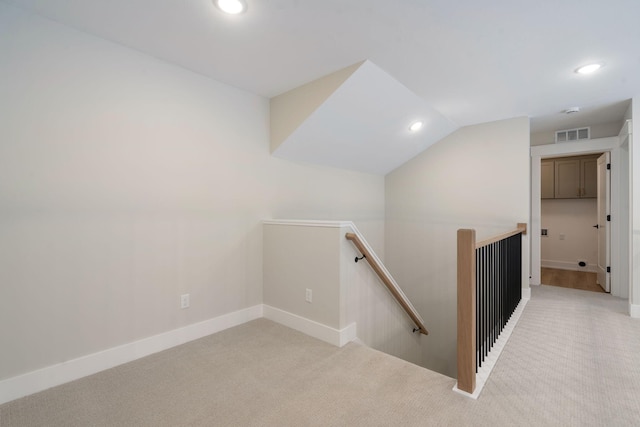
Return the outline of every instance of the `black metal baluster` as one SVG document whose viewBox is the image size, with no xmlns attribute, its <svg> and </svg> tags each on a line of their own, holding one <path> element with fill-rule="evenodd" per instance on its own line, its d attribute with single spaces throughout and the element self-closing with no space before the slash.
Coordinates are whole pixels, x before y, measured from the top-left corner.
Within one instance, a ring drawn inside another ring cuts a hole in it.
<svg viewBox="0 0 640 427">
<path fill-rule="evenodd" d="M 496 309 L 495 304 L 496 273 L 496 267 L 497 255 L 495 243 L 491 245 L 492 259 L 491 268 L 492 272 L 491 285 L 490 304 L 491 308 L 489 320 L 490 335 L 487 356 L 493 346 L 495 330 L 494 325 L 495 313 Z"/>
<path fill-rule="evenodd" d="M 484 246 L 475 250 L 476 261 L 476 371 L 480 368 L 521 300 L 521 274 L 522 238 L 520 233 L 511 237 Z"/>
<path fill-rule="evenodd" d="M 479 290 L 481 285 L 480 281 L 481 273 L 481 260 L 480 249 L 475 249 L 476 267 L 475 275 L 476 279 L 476 299 L 475 303 L 476 307 L 476 329 L 475 333 L 476 347 L 475 349 L 476 353 L 476 373 L 478 372 L 479 364 L 478 350 L 480 346 L 479 334 L 479 330 L 478 326 L 480 317 Z"/>
<path fill-rule="evenodd" d="M 481 334 L 480 336 L 481 340 L 480 355 L 480 365 L 481 367 L 484 360 L 485 336 L 485 324 L 484 324 L 486 313 L 486 303 L 485 299 L 486 289 L 486 248 L 482 247 L 482 270 L 481 301 L 481 309 L 480 330 Z"/>
<path fill-rule="evenodd" d="M 488 321 L 489 333 L 489 342 L 487 348 L 487 356 L 492 347 L 493 343 L 493 319 L 495 311 L 494 295 L 495 291 L 495 262 L 496 260 L 495 245 L 491 243 L 490 247 L 491 255 L 491 278 L 489 300 L 490 309 Z"/>
</svg>

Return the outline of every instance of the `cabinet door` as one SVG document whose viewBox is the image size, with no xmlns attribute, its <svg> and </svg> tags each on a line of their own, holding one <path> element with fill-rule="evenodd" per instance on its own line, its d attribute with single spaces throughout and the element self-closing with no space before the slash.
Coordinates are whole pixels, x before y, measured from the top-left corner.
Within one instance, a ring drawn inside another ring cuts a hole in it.
<svg viewBox="0 0 640 427">
<path fill-rule="evenodd" d="M 581 179 L 580 169 L 581 163 L 580 159 L 561 159 L 555 161 L 555 198 L 580 198 L 581 192 Z"/>
<path fill-rule="evenodd" d="M 541 163 L 541 199 L 553 199 L 555 190 L 554 187 L 554 173 L 555 173 L 553 160 L 542 160 Z"/>
<path fill-rule="evenodd" d="M 587 159 L 581 159 L 581 181 L 582 186 L 581 197 L 586 198 L 597 198 L 597 158 L 591 158 Z"/>
</svg>

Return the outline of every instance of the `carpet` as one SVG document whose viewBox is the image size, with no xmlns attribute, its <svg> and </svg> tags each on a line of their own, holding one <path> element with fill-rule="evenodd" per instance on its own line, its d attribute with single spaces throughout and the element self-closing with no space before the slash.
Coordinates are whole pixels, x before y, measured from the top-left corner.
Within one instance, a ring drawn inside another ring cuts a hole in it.
<svg viewBox="0 0 640 427">
<path fill-rule="evenodd" d="M 337 348 L 267 320 L 260 319 L 0 406 L 1 427 L 26 426 L 484 426 L 623 426 L 640 425 L 640 320 L 629 318 L 625 313 L 626 301 L 603 294 L 544 286 L 532 288 L 533 295 L 478 400 L 469 399 L 452 391 L 455 380 L 356 343 Z"/>
</svg>

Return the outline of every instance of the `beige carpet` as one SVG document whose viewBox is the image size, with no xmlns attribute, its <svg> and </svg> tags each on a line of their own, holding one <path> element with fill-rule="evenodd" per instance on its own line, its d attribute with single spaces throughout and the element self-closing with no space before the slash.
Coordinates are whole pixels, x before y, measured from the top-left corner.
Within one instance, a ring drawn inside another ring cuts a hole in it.
<svg viewBox="0 0 640 427">
<path fill-rule="evenodd" d="M 533 289 L 533 296 L 478 401 L 473 401 L 451 391 L 454 380 L 356 344 L 339 349 L 266 320 L 258 320 L 116 368 L 0 406 L 0 426 L 429 426 L 514 426 L 518 425 L 589 426 L 611 426 L 640 425 L 640 321 L 624 315 L 626 303 L 609 295 L 544 286 Z"/>
</svg>

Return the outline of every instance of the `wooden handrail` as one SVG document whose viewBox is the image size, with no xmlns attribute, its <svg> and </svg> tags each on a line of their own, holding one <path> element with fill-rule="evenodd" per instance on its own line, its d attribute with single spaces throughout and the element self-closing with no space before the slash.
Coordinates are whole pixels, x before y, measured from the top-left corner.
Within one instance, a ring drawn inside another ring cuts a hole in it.
<svg viewBox="0 0 640 427">
<path fill-rule="evenodd" d="M 526 236 L 527 230 L 527 223 L 517 223 L 517 229 L 495 236 L 476 243 L 475 246 L 476 249 L 483 247 L 496 242 L 502 240 L 520 233 Z"/>
<path fill-rule="evenodd" d="M 394 297 L 399 304 L 410 317 L 417 327 L 416 330 L 425 335 L 428 335 L 428 332 L 421 317 L 403 292 L 375 255 L 370 252 L 357 234 L 353 233 L 346 233 L 345 238 L 353 242 L 357 249 L 360 251 L 371 267 Z"/>
</svg>

